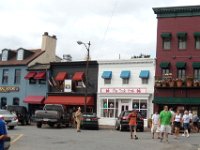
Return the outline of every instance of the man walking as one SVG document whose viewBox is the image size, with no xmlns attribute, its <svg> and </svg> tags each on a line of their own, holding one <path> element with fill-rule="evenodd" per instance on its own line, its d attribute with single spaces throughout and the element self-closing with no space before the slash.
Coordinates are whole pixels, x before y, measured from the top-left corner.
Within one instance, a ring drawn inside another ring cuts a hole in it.
<svg viewBox="0 0 200 150">
<path fill-rule="evenodd" d="M 77 132 L 80 132 L 80 126 L 82 114 L 81 112 L 81 108 L 79 107 L 75 114 L 75 118 L 77 125 Z"/>
<path fill-rule="evenodd" d="M 152 135 L 152 139 L 154 139 L 154 134 L 157 133 L 157 138 L 159 139 L 160 138 L 159 131 L 160 133 L 159 124 L 159 115 L 157 111 L 153 114 L 152 119 L 152 125 L 151 129 Z"/>
<path fill-rule="evenodd" d="M 4 140 L 7 136 L 7 132 L 5 123 L 2 116 L 0 116 L 0 150 L 4 150 Z"/>
<path fill-rule="evenodd" d="M 169 110 L 168 112 L 168 106 L 164 106 L 164 110 L 160 112 L 159 122 L 160 126 L 161 137 L 160 141 L 162 142 L 165 134 L 166 142 L 168 142 L 168 134 L 171 134 L 171 127 L 170 123 L 172 122 L 172 114 Z"/>
</svg>

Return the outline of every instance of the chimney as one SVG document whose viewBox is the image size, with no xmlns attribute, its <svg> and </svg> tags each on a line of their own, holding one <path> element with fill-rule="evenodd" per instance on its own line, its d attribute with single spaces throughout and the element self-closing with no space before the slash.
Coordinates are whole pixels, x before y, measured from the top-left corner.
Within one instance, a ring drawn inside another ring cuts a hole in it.
<svg viewBox="0 0 200 150">
<path fill-rule="evenodd" d="M 55 35 L 51 36 L 49 36 L 48 32 L 44 32 L 43 36 L 42 37 L 42 41 L 41 50 L 44 51 L 49 51 L 49 53 L 54 53 L 55 56 L 56 44 L 57 39 Z"/>
</svg>

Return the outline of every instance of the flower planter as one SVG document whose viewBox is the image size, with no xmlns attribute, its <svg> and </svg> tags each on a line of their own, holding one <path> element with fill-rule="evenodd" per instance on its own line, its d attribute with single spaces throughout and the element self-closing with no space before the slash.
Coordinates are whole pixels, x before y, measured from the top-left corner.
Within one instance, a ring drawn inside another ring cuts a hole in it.
<svg viewBox="0 0 200 150">
<path fill-rule="evenodd" d="M 171 81 L 167 84 L 169 84 L 169 87 L 174 87 L 175 83 L 174 81 Z"/>
<path fill-rule="evenodd" d="M 191 80 L 187 80 L 186 83 L 187 88 L 188 87 L 192 87 L 193 83 Z"/>
<path fill-rule="evenodd" d="M 158 83 L 155 83 L 156 88 L 157 87 L 161 87 L 162 86 L 160 82 L 156 82 Z"/>
<path fill-rule="evenodd" d="M 184 82 L 180 80 L 176 82 L 177 86 L 178 87 L 182 87 L 183 83 Z"/>
</svg>

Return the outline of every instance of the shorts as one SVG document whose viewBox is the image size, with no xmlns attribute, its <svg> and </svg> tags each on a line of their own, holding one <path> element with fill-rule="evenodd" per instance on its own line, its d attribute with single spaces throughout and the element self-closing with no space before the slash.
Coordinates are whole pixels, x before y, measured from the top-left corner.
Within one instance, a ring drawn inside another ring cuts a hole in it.
<svg viewBox="0 0 200 150">
<path fill-rule="evenodd" d="M 160 129 L 158 125 L 152 125 L 151 130 L 152 133 L 158 132 L 156 133 L 160 132 Z"/>
<path fill-rule="evenodd" d="M 187 123 L 183 123 L 183 127 L 185 131 L 186 130 L 189 129 L 189 125 L 191 124 Z"/>
<path fill-rule="evenodd" d="M 169 125 L 161 125 L 160 129 L 160 133 L 161 132 L 169 133 L 170 135 L 171 131 L 171 126 Z"/>
<path fill-rule="evenodd" d="M 175 120 L 174 125 L 174 127 L 179 128 L 181 127 L 181 123 L 180 122 L 176 122 Z"/>
</svg>

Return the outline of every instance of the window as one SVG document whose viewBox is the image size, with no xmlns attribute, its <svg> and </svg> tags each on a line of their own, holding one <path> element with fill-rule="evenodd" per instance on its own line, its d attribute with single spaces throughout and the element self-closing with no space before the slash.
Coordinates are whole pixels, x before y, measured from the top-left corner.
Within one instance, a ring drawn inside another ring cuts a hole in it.
<svg viewBox="0 0 200 150">
<path fill-rule="evenodd" d="M 39 84 L 46 84 L 46 79 L 39 79 Z"/>
<path fill-rule="evenodd" d="M 85 88 L 86 86 L 83 81 L 75 81 L 75 84 L 77 88 Z"/>
<path fill-rule="evenodd" d="M 25 50 L 22 49 L 18 50 L 17 55 L 17 60 L 23 60 L 24 55 L 24 51 Z"/>
<path fill-rule="evenodd" d="M 13 105 L 19 105 L 19 98 L 13 98 Z"/>
<path fill-rule="evenodd" d="M 194 79 L 196 80 L 200 80 L 200 69 L 194 69 Z"/>
<path fill-rule="evenodd" d="M 117 101 L 114 99 L 102 99 L 101 102 L 101 117 L 112 118 L 116 118 L 118 114 L 118 108 L 117 110 L 118 106 L 118 101 Z"/>
<path fill-rule="evenodd" d="M 123 79 L 122 80 L 122 84 L 129 84 L 129 78 L 125 78 Z"/>
<path fill-rule="evenodd" d="M 177 76 L 178 78 L 184 80 L 186 76 L 185 71 L 185 69 L 178 69 Z"/>
<path fill-rule="evenodd" d="M 7 99 L 4 97 L 2 97 L 1 100 L 1 109 L 4 109 L 6 107 L 7 103 Z"/>
<path fill-rule="evenodd" d="M 162 76 L 166 75 L 164 74 L 169 74 L 169 69 L 167 68 L 163 68 L 162 71 Z"/>
<path fill-rule="evenodd" d="M 8 59 L 8 50 L 4 50 L 2 53 L 2 61 L 7 61 Z"/>
<path fill-rule="evenodd" d="M 184 37 L 179 37 L 178 40 L 178 48 L 181 49 L 186 49 L 186 38 Z"/>
<path fill-rule="evenodd" d="M 21 70 L 19 69 L 15 69 L 15 74 L 14 83 L 16 84 L 20 84 L 21 74 Z"/>
<path fill-rule="evenodd" d="M 142 100 L 134 99 L 132 102 L 132 109 L 137 109 L 135 110 L 139 111 L 143 118 L 147 118 L 147 100 Z"/>
<path fill-rule="evenodd" d="M 111 84 L 111 79 L 104 79 L 104 84 Z"/>
<path fill-rule="evenodd" d="M 148 78 L 142 78 L 142 84 L 148 84 Z"/>
<path fill-rule="evenodd" d="M 2 80 L 2 84 L 8 84 L 8 78 L 9 70 L 7 69 L 3 69 L 3 73 L 2 77 L 3 75 Z"/>
<path fill-rule="evenodd" d="M 32 78 L 29 79 L 29 84 L 36 84 L 36 79 Z"/>
<path fill-rule="evenodd" d="M 200 37 L 198 36 L 199 37 L 195 37 L 195 49 L 200 49 Z"/>
<path fill-rule="evenodd" d="M 163 38 L 163 49 L 167 50 L 171 49 L 171 39 L 169 38 Z"/>
</svg>

